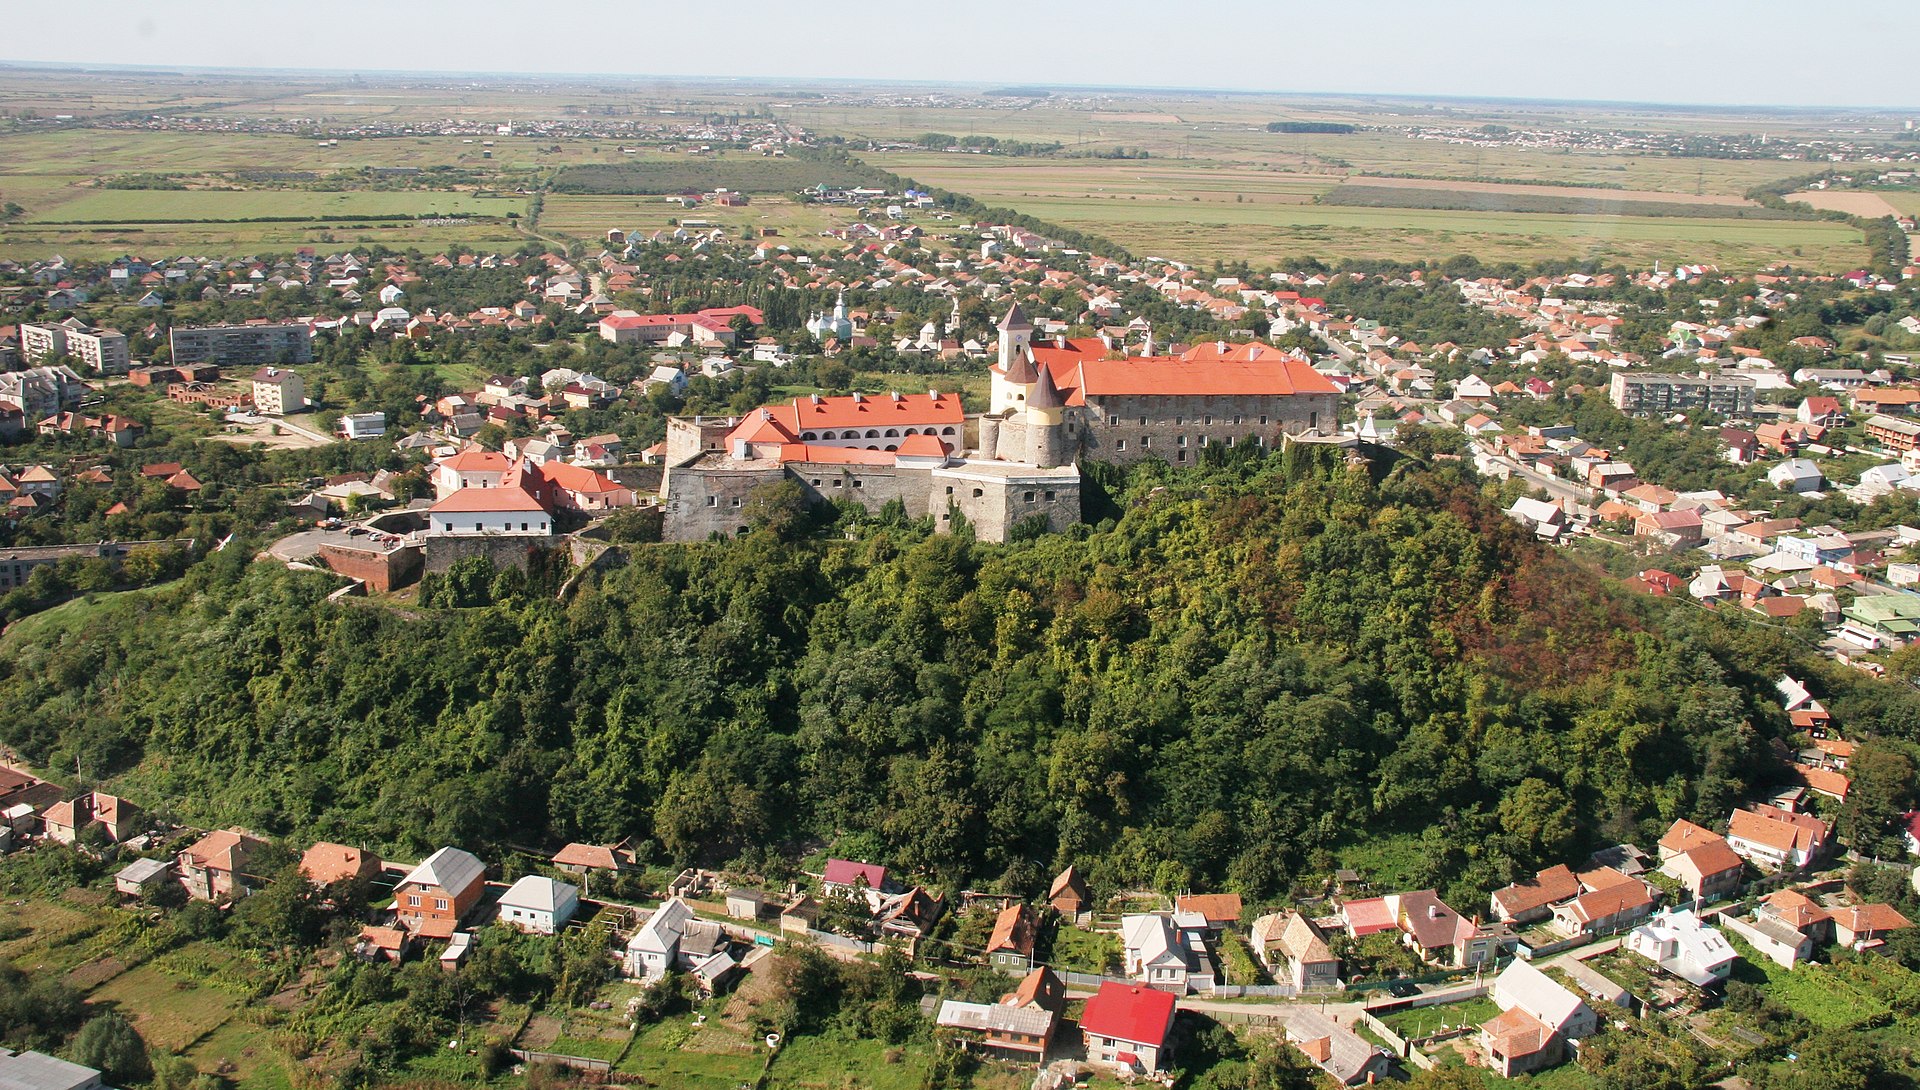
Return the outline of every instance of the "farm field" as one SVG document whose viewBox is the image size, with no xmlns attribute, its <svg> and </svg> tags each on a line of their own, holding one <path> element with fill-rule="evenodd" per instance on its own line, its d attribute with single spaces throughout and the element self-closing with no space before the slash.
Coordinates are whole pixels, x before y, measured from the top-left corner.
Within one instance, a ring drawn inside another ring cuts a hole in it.
<svg viewBox="0 0 1920 1090">
<path fill-rule="evenodd" d="M 1555 257 L 1651 264 L 1654 260 L 1709 262 L 1735 268 L 1756 268 L 1784 259 L 1835 267 L 1865 258 L 1858 231 L 1844 225 L 1788 220 L 1723 220 L 1719 215 L 1743 210 L 1744 199 L 1734 195 L 1479 183 L 1467 191 L 1592 201 L 1630 198 L 1663 213 L 1693 204 L 1711 215 L 1620 216 L 1579 212 L 1478 211 L 1470 208 L 1390 208 L 1312 203 L 1339 186 L 1345 173 L 1306 174 L 1242 164 L 1131 160 L 1036 160 L 940 153 L 870 153 L 868 161 L 908 177 L 1047 220 L 1093 231 L 1137 253 L 1196 262 L 1233 259 L 1268 264 L 1298 258 L 1411 260 L 1467 253 L 1486 261 L 1532 261 Z M 1457 183 L 1367 177 L 1354 182 L 1406 190 L 1408 203 Z"/>
<path fill-rule="evenodd" d="M 340 220 L 363 216 L 434 216 L 465 215 L 504 217 L 508 212 L 525 213 L 527 201 L 519 197 L 484 197 L 468 193 L 423 191 L 189 190 L 129 190 L 95 189 L 47 212 L 29 215 L 24 224 L 149 223 L 176 221 L 233 221 L 268 218 L 302 217 L 317 220 Z"/>
<path fill-rule="evenodd" d="M 1884 195 L 1876 192 L 1857 190 L 1822 190 L 1797 192 L 1785 196 L 1788 201 L 1805 203 L 1817 209 L 1838 211 L 1869 218 L 1900 215 L 1902 211 Z"/>
<path fill-rule="evenodd" d="M 731 208 L 704 205 L 690 210 L 655 196 L 552 193 L 546 196 L 538 227 L 543 232 L 579 238 L 601 238 L 609 228 L 645 233 L 672 227 L 672 221 L 699 220 L 725 228 L 731 237 L 744 238 L 771 228 L 782 238 L 810 238 L 829 228 L 846 225 L 856 217 L 845 207 L 803 204 L 785 197 L 753 196 L 748 206 Z"/>
<path fill-rule="evenodd" d="M 1016 209 L 1042 219 L 1094 230 L 1137 253 L 1198 262 L 1235 259 L 1270 265 L 1301 258 L 1415 260 L 1440 258 L 1466 253 L 1490 262 L 1566 258 L 1651 265 L 1654 260 L 1711 262 L 1727 268 L 1759 268 L 1776 261 L 1791 260 L 1821 267 L 1838 267 L 1865 259 L 1859 232 L 1849 226 L 1823 222 L 1605 216 L 1301 205 L 1297 206 L 1135 202 L 1114 198 L 1029 198 L 1011 202 Z"/>
<path fill-rule="evenodd" d="M 397 250 L 418 249 L 431 252 L 456 244 L 483 251 L 516 249 L 527 240 L 507 224 L 499 221 L 423 226 L 411 221 L 387 221 L 345 226 L 299 221 L 276 223 L 235 223 L 89 226 L 0 225 L 0 257 L 22 260 L 42 259 L 58 252 L 70 260 L 110 258 L 129 253 L 148 255 L 248 253 L 257 250 L 289 250 L 303 246 L 345 249 L 377 244 Z"/>
</svg>

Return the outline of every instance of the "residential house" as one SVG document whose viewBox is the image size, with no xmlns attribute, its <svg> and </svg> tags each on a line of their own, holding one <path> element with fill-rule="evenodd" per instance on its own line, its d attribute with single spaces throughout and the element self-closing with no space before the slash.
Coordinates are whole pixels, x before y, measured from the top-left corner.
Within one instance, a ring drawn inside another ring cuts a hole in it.
<svg viewBox="0 0 1920 1090">
<path fill-rule="evenodd" d="M 1432 889 L 1389 896 L 1388 901 L 1394 902 L 1395 920 L 1403 935 L 1403 942 L 1429 964 L 1466 969 L 1496 957 L 1507 935 L 1503 924 L 1487 927 L 1463 917 L 1444 903 Z"/>
<path fill-rule="evenodd" d="M 1286 1037 L 1310 1060 L 1340 1086 L 1356 1086 L 1384 1082 L 1390 1077 L 1391 1061 L 1386 1055 L 1352 1030 L 1337 1023 L 1315 1009 L 1305 1008 L 1292 1011 L 1286 1021 Z"/>
<path fill-rule="evenodd" d="M 988 1004 L 943 999 L 938 1008 L 935 1020 L 938 1026 L 980 1033 L 980 1043 L 989 1048 L 1034 1061 L 1044 1061 L 1058 1020 L 1056 1012 L 1043 1009 L 999 1003 Z"/>
<path fill-rule="evenodd" d="M 1552 905 L 1572 899 L 1582 893 L 1579 880 L 1571 869 L 1564 865 L 1556 865 L 1539 872 L 1531 879 L 1514 883 L 1494 892 L 1491 897 L 1490 910 L 1494 919 L 1510 924 L 1524 924 L 1548 918 L 1552 915 Z"/>
<path fill-rule="evenodd" d="M 1179 995 L 1186 994 L 1191 967 L 1178 933 L 1168 918 L 1160 914 L 1125 915 L 1122 920 L 1123 963 L 1125 974 L 1153 987 Z"/>
<path fill-rule="evenodd" d="M 821 910 L 820 903 L 810 896 L 803 893 L 798 895 L 782 908 L 779 919 L 781 932 L 803 935 L 810 931 Z"/>
<path fill-rule="evenodd" d="M 1141 1074 L 1157 1074 L 1168 1059 L 1168 1038 L 1175 1015 L 1175 996 L 1158 988 L 1103 982 L 1095 996 L 1088 1001 L 1080 1020 L 1089 1061 Z"/>
<path fill-rule="evenodd" d="M 887 869 L 878 865 L 831 858 L 827 863 L 822 879 L 822 890 L 829 896 L 844 895 L 849 896 L 857 894 L 861 889 L 868 889 L 878 892 L 889 892 Z"/>
<path fill-rule="evenodd" d="M 637 867 L 636 856 L 625 840 L 610 846 L 591 845 L 574 842 L 566 845 L 552 857 L 553 864 L 559 869 L 568 873 L 584 875 L 594 871 L 617 873 Z"/>
<path fill-rule="evenodd" d="M 182 882 L 193 898 L 209 901 L 225 900 L 245 895 L 262 881 L 252 868 L 252 859 L 267 847 L 266 842 L 236 829 L 211 832 L 180 853 L 176 859 Z"/>
<path fill-rule="evenodd" d="M 1668 909 L 1661 912 L 1629 933 L 1625 945 L 1629 951 L 1653 962 L 1665 971 L 1702 988 L 1715 987 L 1725 981 L 1738 955 L 1717 929 L 1702 923 L 1690 909 Z"/>
<path fill-rule="evenodd" d="M 1558 1064 L 1565 1057 L 1566 1042 L 1588 1036 L 1598 1030 L 1599 1018 L 1581 999 L 1526 961 L 1516 959 L 1495 978 L 1490 995 L 1502 1013 L 1482 1026 L 1480 1039 L 1493 1069 L 1508 1078 Z"/>
<path fill-rule="evenodd" d="M 1583 893 L 1553 909 L 1554 927 L 1569 938 L 1595 938 L 1621 930 L 1650 914 L 1655 901 L 1654 893 L 1645 882 L 1605 867 L 1578 875 Z"/>
<path fill-rule="evenodd" d="M 137 897 L 145 894 L 161 884 L 167 877 L 171 868 L 168 861 L 142 858 L 130 863 L 115 875 L 115 888 L 121 895 Z"/>
<path fill-rule="evenodd" d="M 1662 873 L 1681 882 L 1691 898 L 1697 901 L 1714 900 L 1732 893 L 1739 887 L 1744 867 L 1743 861 L 1723 837 L 1711 835 L 1664 859 L 1660 869 Z"/>
<path fill-rule="evenodd" d="M 1048 898 L 1049 905 L 1064 918 L 1069 921 L 1076 921 L 1081 913 L 1091 911 L 1092 901 L 1084 881 L 1075 867 L 1070 865 L 1056 876 L 1050 887 Z"/>
<path fill-rule="evenodd" d="M 945 899 L 932 894 L 922 887 L 916 886 L 906 892 L 885 898 L 881 903 L 876 914 L 881 934 L 916 940 L 931 931 L 945 911 Z"/>
<path fill-rule="evenodd" d="M 522 931 L 547 935 L 555 934 L 571 920 L 579 908 L 579 891 L 577 887 L 544 876 L 528 875 L 519 879 L 499 898 L 499 921 Z"/>
<path fill-rule="evenodd" d="M 727 891 L 725 898 L 725 910 L 730 919 L 757 920 L 764 912 L 766 901 L 765 894 L 755 889 L 736 887 Z"/>
<path fill-rule="evenodd" d="M 1758 917 L 1776 921 L 1810 940 L 1817 945 L 1831 940 L 1833 935 L 1832 912 L 1805 894 L 1793 889 L 1780 889 L 1766 896 L 1755 912 Z"/>
<path fill-rule="evenodd" d="M 1264 915 L 1254 922 L 1251 939 L 1254 951 L 1276 980 L 1302 989 L 1338 986 L 1340 964 L 1316 926 L 1299 912 L 1290 912 Z"/>
<path fill-rule="evenodd" d="M 1789 970 L 1812 959 L 1816 950 L 1816 943 L 1811 936 L 1796 929 L 1761 909 L 1745 920 L 1726 913 L 1719 916 L 1719 925 L 1737 934 L 1763 956 Z"/>
<path fill-rule="evenodd" d="M 53 803 L 42 814 L 45 835 L 55 842 L 71 845 L 77 841 L 82 830 L 93 823 L 101 826 L 111 843 L 121 843 L 135 835 L 139 817 L 138 809 L 124 800 L 101 792 L 91 792 L 72 800 Z"/>
<path fill-rule="evenodd" d="M 32 1050 L 19 1052 L 0 1047 L 0 1086 L 8 1090 L 103 1090 L 105 1085 L 100 1071 Z"/>
<path fill-rule="evenodd" d="M 1024 973 L 1033 967 L 1039 920 L 1025 903 L 1006 906 L 999 914 L 985 950 L 989 961 L 996 968 Z"/>
<path fill-rule="evenodd" d="M 355 414 L 347 414 L 340 417 L 337 426 L 340 436 L 349 441 L 381 437 L 385 434 L 386 420 L 384 412 L 368 412 Z"/>
<path fill-rule="evenodd" d="M 1825 857 L 1831 845 L 1831 826 L 1810 814 L 1793 813 L 1773 806 L 1757 805 L 1751 808 L 1733 811 L 1726 839 L 1732 849 L 1743 858 L 1766 869 L 1788 869 L 1809 867 Z"/>
<path fill-rule="evenodd" d="M 442 847 L 406 875 L 395 888 L 394 908 L 399 924 L 416 936 L 447 938 L 456 930 L 459 922 L 476 904 L 484 891 L 484 865 L 476 857 L 458 848 Z"/>
<path fill-rule="evenodd" d="M 694 913 L 684 900 L 676 897 L 663 903 L 629 939 L 626 949 L 625 974 L 629 977 L 651 983 L 663 977 L 677 965 L 680 943 L 688 922 L 694 920 Z"/>
<path fill-rule="evenodd" d="M 1884 936 L 1891 932 L 1909 928 L 1914 925 L 1889 904 L 1861 904 L 1829 911 L 1835 942 L 1857 951 L 1885 952 Z"/>
<path fill-rule="evenodd" d="M 1242 900 L 1238 894 L 1185 894 L 1176 898 L 1175 914 L 1194 913 L 1204 920 L 1206 930 L 1217 933 L 1227 926 L 1239 923 L 1242 911 Z"/>
<path fill-rule="evenodd" d="M 303 854 L 300 864 L 300 872 L 307 881 L 321 887 L 373 877 L 381 871 L 381 860 L 377 854 L 359 848 L 328 842 L 317 842 Z"/>
<path fill-rule="evenodd" d="M 1809 459 L 1792 458 L 1775 465 L 1766 474 L 1768 482 L 1781 491 L 1793 493 L 1805 493 L 1817 491 L 1825 485 L 1824 475 L 1816 463 Z"/>
</svg>

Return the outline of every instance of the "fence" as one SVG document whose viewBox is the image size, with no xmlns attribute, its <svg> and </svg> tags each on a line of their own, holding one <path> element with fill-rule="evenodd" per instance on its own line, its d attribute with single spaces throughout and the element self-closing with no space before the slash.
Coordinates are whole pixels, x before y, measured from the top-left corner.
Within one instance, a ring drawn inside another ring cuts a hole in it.
<svg viewBox="0 0 1920 1090">
<path fill-rule="evenodd" d="M 1228 998 L 1295 998 L 1301 993 L 1296 986 L 1285 984 L 1273 985 L 1216 985 L 1207 993 L 1215 997 Z"/>
<path fill-rule="evenodd" d="M 806 933 L 809 938 L 825 944 L 837 946 L 861 953 L 872 953 L 876 947 L 874 943 L 831 932 L 809 929 Z"/>
<path fill-rule="evenodd" d="M 528 1064 L 550 1063 L 586 1071 L 603 1072 L 610 1071 L 613 1063 L 608 1060 L 518 1049 L 509 1049 L 512 1055 Z"/>
</svg>

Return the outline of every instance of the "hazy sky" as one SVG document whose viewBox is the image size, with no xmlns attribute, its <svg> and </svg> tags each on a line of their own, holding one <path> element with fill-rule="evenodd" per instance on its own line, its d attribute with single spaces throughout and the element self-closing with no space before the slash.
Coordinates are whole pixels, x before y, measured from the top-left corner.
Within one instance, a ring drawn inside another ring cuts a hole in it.
<svg viewBox="0 0 1920 1090">
<path fill-rule="evenodd" d="M 500 0 L 334 0 L 327 2 L 70 2 L 5 4 L 0 58 L 17 61 L 379 70 L 903 79 L 1020 83 L 1791 105 L 1920 106 L 1909 48 L 1920 32 L 1920 0 L 1621 0 L 1584 4 L 1380 0 L 1312 5 L 1234 0 L 1191 3 L 1126 0 L 835 5 L 779 0 L 511 3 Z"/>
</svg>

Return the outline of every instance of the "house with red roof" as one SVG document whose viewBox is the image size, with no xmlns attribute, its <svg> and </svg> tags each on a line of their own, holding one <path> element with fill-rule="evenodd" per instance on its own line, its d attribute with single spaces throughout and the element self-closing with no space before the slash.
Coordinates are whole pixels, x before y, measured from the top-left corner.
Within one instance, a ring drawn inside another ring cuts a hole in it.
<svg viewBox="0 0 1920 1090">
<path fill-rule="evenodd" d="M 1114 1067 L 1137 1074 L 1153 1074 L 1160 1071 L 1169 1058 L 1167 1045 L 1177 1006 L 1174 994 L 1142 985 L 1104 982 L 1095 996 L 1089 999 L 1080 1020 L 1089 1062 Z"/>
<path fill-rule="evenodd" d="M 840 859 L 829 859 L 822 876 L 822 888 L 827 895 L 851 895 L 863 888 L 879 892 L 893 892 L 896 887 L 890 887 L 887 869 L 883 866 Z"/>
<path fill-rule="evenodd" d="M 244 895 L 259 885 L 263 878 L 253 871 L 253 858 L 267 847 L 266 842 L 237 829 L 213 831 L 180 853 L 177 862 L 182 881 L 191 896 L 199 900 L 218 901 Z"/>
</svg>

